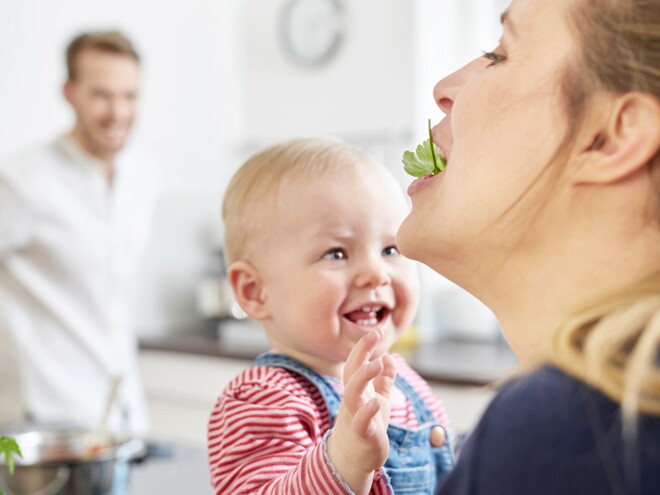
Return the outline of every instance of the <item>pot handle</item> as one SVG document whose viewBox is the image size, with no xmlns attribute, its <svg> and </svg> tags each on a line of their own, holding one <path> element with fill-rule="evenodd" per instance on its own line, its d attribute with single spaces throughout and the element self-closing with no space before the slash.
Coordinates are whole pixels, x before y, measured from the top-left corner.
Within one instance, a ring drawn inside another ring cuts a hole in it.
<svg viewBox="0 0 660 495">
<path fill-rule="evenodd" d="M 71 469 L 65 465 L 61 465 L 57 470 L 55 477 L 44 487 L 34 491 L 20 493 L 12 490 L 7 485 L 6 490 L 7 495 L 56 495 L 63 488 L 70 478 Z"/>
</svg>

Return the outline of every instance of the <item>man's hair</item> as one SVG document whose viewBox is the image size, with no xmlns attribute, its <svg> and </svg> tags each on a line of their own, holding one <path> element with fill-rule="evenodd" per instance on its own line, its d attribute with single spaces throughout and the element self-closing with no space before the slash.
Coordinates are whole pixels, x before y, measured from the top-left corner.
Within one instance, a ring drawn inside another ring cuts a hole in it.
<svg viewBox="0 0 660 495">
<path fill-rule="evenodd" d="M 75 37 L 69 44 L 66 51 L 66 61 L 69 80 L 75 80 L 77 73 L 77 66 L 76 62 L 79 55 L 82 51 L 89 49 L 97 50 L 132 57 L 137 63 L 141 60 L 131 41 L 118 31 L 97 31 L 82 33 Z"/>
<path fill-rule="evenodd" d="M 326 138 L 302 138 L 288 141 L 267 148 L 249 158 L 239 169 L 230 182 L 225 193 L 222 212 L 225 230 L 224 236 L 225 256 L 228 264 L 248 256 L 250 248 L 260 238 L 260 234 L 271 221 L 278 192 L 284 181 L 324 177 L 340 174 L 349 178 L 355 171 L 356 167 L 364 166 L 368 167 L 381 166 L 371 156 L 355 147 L 336 139 Z"/>
</svg>

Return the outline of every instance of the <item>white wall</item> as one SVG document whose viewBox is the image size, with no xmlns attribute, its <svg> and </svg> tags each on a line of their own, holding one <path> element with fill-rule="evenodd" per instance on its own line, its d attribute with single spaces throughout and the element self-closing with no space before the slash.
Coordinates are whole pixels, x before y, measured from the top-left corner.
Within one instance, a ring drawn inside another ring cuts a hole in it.
<svg viewBox="0 0 660 495">
<path fill-rule="evenodd" d="M 317 68 L 304 67 L 292 61 L 283 50 L 278 30 L 281 12 L 288 0 L 252 0 L 245 3 L 245 29 L 244 33 L 246 70 L 246 120 L 249 138 L 260 142 L 303 134 L 333 133 L 358 139 L 363 136 L 375 137 L 408 132 L 412 124 L 414 95 L 412 90 L 414 77 L 412 60 L 413 22 L 413 3 L 396 0 L 363 0 L 344 2 L 343 18 L 344 32 L 339 51 L 328 63 Z"/>
<path fill-rule="evenodd" d="M 486 51 L 494 49 L 501 33 L 499 16 L 511 0 L 418 0 L 416 4 L 415 29 L 415 120 L 417 126 L 414 131 L 415 138 L 409 147 L 425 138 L 427 118 L 435 123 L 444 117 L 433 100 L 432 89 L 438 81 Z M 491 340 L 499 338 L 496 320 L 490 311 L 474 297 L 423 265 L 419 267 L 423 291 L 417 321 L 422 340 L 431 340 L 439 335 Z"/>
<path fill-rule="evenodd" d="M 111 1 L 69 0 L 0 1 L 0 68 L 0 158 L 28 145 L 45 140 L 68 129 L 72 123 L 72 116 L 61 95 L 60 89 L 65 77 L 64 50 L 70 39 L 83 30 L 119 28 L 134 41 L 143 59 L 143 78 L 141 111 L 132 140 L 152 153 L 159 163 L 161 196 L 156 212 L 153 241 L 144 266 L 138 306 L 140 325 L 149 331 L 185 325 L 194 315 L 193 290 L 205 259 L 205 251 L 219 222 L 219 201 L 228 177 L 234 167 L 233 150 L 241 134 L 240 86 L 234 75 L 241 71 L 236 34 L 238 1 L 194 0 L 115 0 Z"/>
<path fill-rule="evenodd" d="M 500 34 L 499 16 L 511 0 L 417 0 L 415 20 L 416 45 L 414 50 L 416 77 L 415 86 L 417 117 L 423 120 L 422 125 L 426 124 L 426 118 L 431 118 L 435 121 L 440 119 L 442 115 L 433 100 L 431 92 L 436 82 L 462 66 L 467 62 L 481 55 L 481 51 L 489 51 L 496 47 Z"/>
<path fill-rule="evenodd" d="M 231 122 L 236 119 L 238 95 L 233 79 L 225 76 L 236 71 L 236 53 L 234 24 L 236 2 L 205 0 L 191 0 L 184 3 L 177 0 L 124 0 L 102 1 L 77 0 L 0 2 L 0 41 L 3 47 L 0 57 L 3 76 L 0 80 L 0 155 L 37 140 L 46 138 L 70 124 L 71 116 L 59 93 L 65 76 L 63 54 L 69 39 L 81 30 L 116 27 L 126 32 L 135 42 L 144 59 L 143 110 L 134 137 L 143 146 L 150 149 L 162 161 L 162 184 L 165 191 L 209 189 L 209 179 L 218 179 L 217 164 L 234 132 Z"/>
<path fill-rule="evenodd" d="M 0 3 L 0 157 L 63 131 L 71 125 L 71 115 L 59 92 L 64 79 L 63 53 L 67 43 L 78 31 L 99 28 L 119 28 L 134 40 L 144 59 L 141 115 L 132 139 L 155 156 L 161 167 L 161 192 L 150 250 L 143 266 L 137 309 L 139 327 L 144 334 L 186 329 L 196 320 L 194 291 L 209 249 L 219 237 L 219 205 L 226 182 L 245 157 L 260 146 L 292 135 L 333 133 L 368 149 L 389 165 L 403 184 L 410 182 L 400 168 L 401 152 L 424 138 L 427 117 L 437 121 L 442 117 L 430 94 L 437 79 L 495 45 L 499 32 L 498 16 L 506 0 L 344 0 L 347 31 L 343 48 L 328 65 L 312 70 L 295 66 L 284 56 L 277 34 L 278 13 L 285 0 L 36 0 L 4 1 Z M 456 289 L 425 271 L 423 277 L 428 298 L 419 315 L 427 334 L 437 328 L 438 296 Z"/>
</svg>

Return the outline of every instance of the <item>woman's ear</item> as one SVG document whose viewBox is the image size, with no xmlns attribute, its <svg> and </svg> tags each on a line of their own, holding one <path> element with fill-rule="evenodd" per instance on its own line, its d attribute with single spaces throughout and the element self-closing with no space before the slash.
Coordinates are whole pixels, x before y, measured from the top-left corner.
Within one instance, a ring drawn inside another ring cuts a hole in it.
<svg viewBox="0 0 660 495">
<path fill-rule="evenodd" d="M 596 126 L 592 120 L 591 133 L 588 138 L 588 144 L 581 152 L 580 166 L 573 172 L 576 182 L 586 184 L 603 184 L 616 182 L 632 175 L 652 161 L 660 151 L 660 103 L 655 96 L 639 92 L 630 92 L 619 96 L 609 103 L 610 109 L 609 115 Z"/>
<path fill-rule="evenodd" d="M 269 316 L 269 312 L 263 292 L 262 283 L 257 270 L 253 265 L 244 261 L 238 261 L 231 264 L 228 269 L 228 280 L 237 302 L 244 311 L 251 317 L 257 320 L 263 320 Z"/>
</svg>

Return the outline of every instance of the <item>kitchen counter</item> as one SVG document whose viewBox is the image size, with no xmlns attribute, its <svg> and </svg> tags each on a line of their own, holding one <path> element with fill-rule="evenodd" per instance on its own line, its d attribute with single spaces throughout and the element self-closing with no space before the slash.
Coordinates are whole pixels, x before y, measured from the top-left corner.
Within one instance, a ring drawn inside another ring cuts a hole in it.
<svg viewBox="0 0 660 495">
<path fill-rule="evenodd" d="M 180 494 L 209 495 L 213 493 L 210 480 L 210 475 L 206 451 L 204 448 L 199 448 L 162 444 L 158 447 L 164 451 L 140 463 L 131 466 L 130 491 L 131 495 L 146 495 L 150 494 L 171 495 Z"/>
<path fill-rule="evenodd" d="M 420 375 L 432 384 L 475 386 L 482 386 L 505 377 L 517 367 L 517 360 L 505 341 L 490 343 L 443 339 L 432 343 L 424 343 L 414 348 L 396 349 Z M 218 331 L 219 338 L 215 333 L 198 331 L 188 334 L 140 339 L 140 348 L 144 350 L 153 350 L 249 361 L 270 348 L 263 339 L 233 338 Z M 256 331 L 247 327 L 232 334 L 238 335 Z"/>
</svg>

